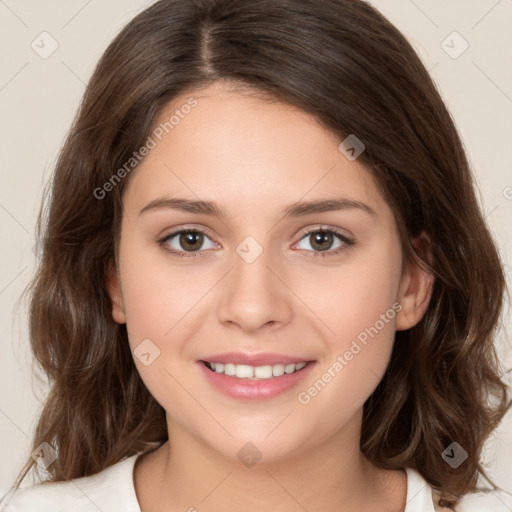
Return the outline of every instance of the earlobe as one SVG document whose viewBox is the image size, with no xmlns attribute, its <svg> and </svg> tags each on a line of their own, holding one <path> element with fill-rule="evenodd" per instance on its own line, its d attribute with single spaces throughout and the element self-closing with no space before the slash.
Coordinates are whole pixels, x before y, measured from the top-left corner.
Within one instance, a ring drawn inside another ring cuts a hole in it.
<svg viewBox="0 0 512 512">
<path fill-rule="evenodd" d="M 418 264 L 411 263 L 405 270 L 401 278 L 398 301 L 401 304 L 402 308 L 396 317 L 396 330 L 406 330 L 418 324 L 423 317 L 428 308 L 431 298 L 434 281 L 434 276 L 425 269 L 421 268 Z M 430 241 L 425 233 L 423 233 L 411 241 L 415 250 L 431 263 L 432 261 L 430 246 Z"/>
<path fill-rule="evenodd" d="M 115 322 L 119 324 L 123 324 L 126 323 L 126 319 L 123 301 L 119 282 L 119 278 L 116 271 L 115 265 L 111 263 L 109 266 L 105 276 L 105 285 L 112 304 L 112 317 Z"/>
</svg>

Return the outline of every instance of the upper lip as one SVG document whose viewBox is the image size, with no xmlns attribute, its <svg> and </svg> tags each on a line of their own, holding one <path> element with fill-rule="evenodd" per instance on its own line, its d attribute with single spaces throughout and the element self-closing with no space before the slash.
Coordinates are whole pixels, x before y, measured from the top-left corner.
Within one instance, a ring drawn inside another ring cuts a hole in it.
<svg viewBox="0 0 512 512">
<path fill-rule="evenodd" d="M 283 364 L 284 365 L 291 364 L 295 364 L 303 362 L 311 362 L 312 360 L 275 353 L 261 353 L 251 354 L 239 352 L 229 352 L 201 358 L 201 361 L 208 362 L 222 363 L 243 364 L 256 367 L 259 366 Z"/>
</svg>

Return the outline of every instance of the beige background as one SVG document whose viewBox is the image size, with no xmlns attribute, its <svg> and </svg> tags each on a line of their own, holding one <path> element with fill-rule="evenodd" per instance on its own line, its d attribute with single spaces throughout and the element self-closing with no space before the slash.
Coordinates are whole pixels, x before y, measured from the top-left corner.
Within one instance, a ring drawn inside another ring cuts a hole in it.
<svg viewBox="0 0 512 512">
<path fill-rule="evenodd" d="M 0 175 L 0 324 L 2 332 L 0 366 L 0 495 L 4 494 L 26 457 L 30 455 L 29 442 L 46 388 L 31 378 L 31 357 L 28 349 L 26 305 L 22 303 L 14 309 L 21 292 L 33 274 L 35 266 L 34 243 L 34 227 L 44 183 L 48 180 L 59 149 L 94 65 L 109 42 L 126 22 L 151 2 L 139 0 L 44 0 L 0 0 L 0 37 L 3 50 L 0 71 L 0 117 L 2 140 Z M 450 109 L 462 136 L 475 173 L 483 207 L 506 264 L 509 285 L 512 247 L 512 70 L 510 59 L 512 44 L 512 0 L 386 0 L 372 0 L 374 4 L 406 35 L 424 60 Z M 512 476 L 506 469 L 512 466 L 512 417 L 510 413 L 486 447 L 485 459 L 496 482 L 508 490 L 512 490 Z M 503 363 L 512 368 L 510 313 L 508 309 L 499 343 Z M 45 38 L 45 50 L 51 49 L 51 44 L 58 44 L 56 51 L 44 60 L 30 45 L 41 45 L 41 37 Z"/>
</svg>

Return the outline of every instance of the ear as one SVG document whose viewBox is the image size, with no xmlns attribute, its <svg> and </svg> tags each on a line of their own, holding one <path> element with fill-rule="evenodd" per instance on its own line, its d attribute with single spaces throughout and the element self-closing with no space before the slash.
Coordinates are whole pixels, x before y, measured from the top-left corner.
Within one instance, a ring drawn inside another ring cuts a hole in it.
<svg viewBox="0 0 512 512">
<path fill-rule="evenodd" d="M 402 307 L 396 317 L 396 330 L 406 330 L 416 325 L 421 320 L 427 309 L 431 298 L 434 280 L 434 276 L 426 270 L 422 269 L 418 264 L 411 262 L 404 270 L 400 281 L 398 301 Z M 431 264 L 432 263 L 431 242 L 428 236 L 423 232 L 415 238 L 411 240 L 414 250 Z"/>
<path fill-rule="evenodd" d="M 110 297 L 112 304 L 112 317 L 115 322 L 119 324 L 123 324 L 126 323 L 126 319 L 124 307 L 119 281 L 119 276 L 117 275 L 116 268 L 113 262 L 110 262 L 105 275 L 105 283 L 107 292 Z"/>
</svg>

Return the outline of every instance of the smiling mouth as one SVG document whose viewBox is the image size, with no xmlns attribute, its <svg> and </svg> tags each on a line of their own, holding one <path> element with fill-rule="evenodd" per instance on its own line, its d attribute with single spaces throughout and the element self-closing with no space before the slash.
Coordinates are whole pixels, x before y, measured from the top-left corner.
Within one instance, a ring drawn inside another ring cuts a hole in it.
<svg viewBox="0 0 512 512">
<path fill-rule="evenodd" d="M 288 375 L 299 372 L 308 365 L 312 361 L 297 363 L 256 366 L 257 367 L 243 364 L 223 363 L 215 362 L 201 361 L 210 371 L 240 379 L 259 380 L 264 380 L 278 378 L 284 375 Z"/>
</svg>

